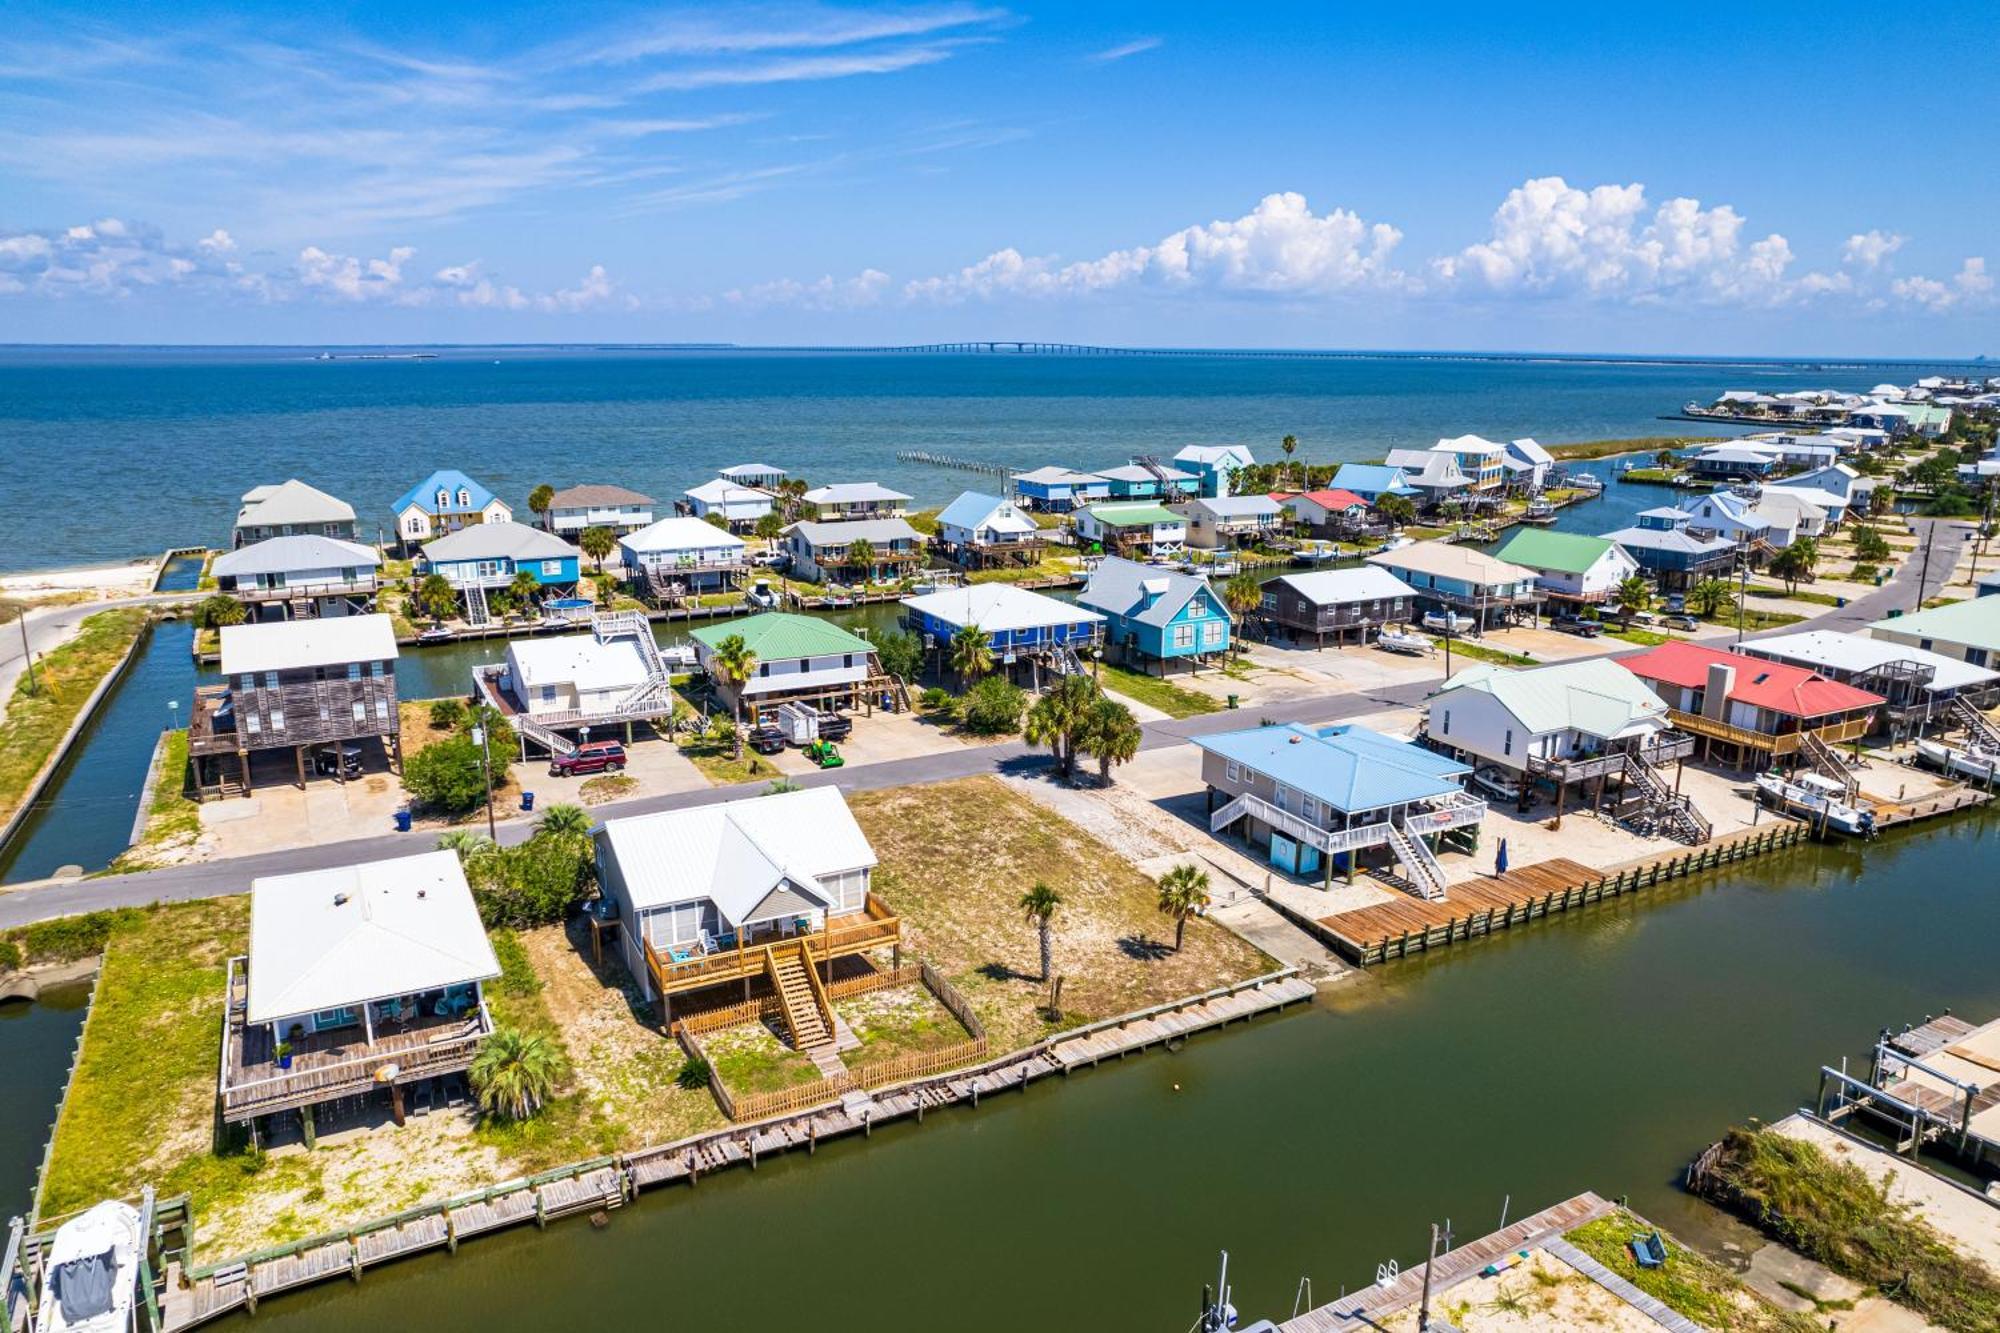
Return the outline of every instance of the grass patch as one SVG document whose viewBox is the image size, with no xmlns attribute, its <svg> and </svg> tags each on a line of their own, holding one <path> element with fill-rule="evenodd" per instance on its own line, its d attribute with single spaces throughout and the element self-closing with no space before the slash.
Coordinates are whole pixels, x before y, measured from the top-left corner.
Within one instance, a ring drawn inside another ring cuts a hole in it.
<svg viewBox="0 0 2000 1333">
<path fill-rule="evenodd" d="M 905 521 L 918 533 L 927 536 L 935 535 L 938 531 L 938 519 L 941 509 L 931 509 L 907 513 Z"/>
<path fill-rule="evenodd" d="M 1639 452 L 1655 454 L 1662 449 L 1678 449 L 1720 442 L 1728 437 L 1642 437 L 1576 442 L 1546 446 L 1552 457 L 1559 460 L 1594 459 Z"/>
<path fill-rule="evenodd" d="M 1260 952 L 1205 919 L 1190 921 L 1183 951 L 1172 952 L 1173 925 L 1156 911 L 1157 886 L 1114 850 L 995 777 L 981 777 L 911 788 L 850 793 L 850 806 L 880 858 L 873 889 L 904 919 L 906 952 L 930 961 L 967 999 L 986 1026 L 996 1053 L 1021 1047 L 1061 1027 L 1121 1014 L 1269 971 L 1275 965 Z M 1045 1015 L 1036 930 L 1023 922 L 1018 900 L 1037 880 L 1053 886 L 1065 899 L 1054 925 L 1055 970 L 1065 978 L 1060 1019 Z"/>
<path fill-rule="evenodd" d="M 580 785 L 578 794 L 584 806 L 593 806 L 621 799 L 633 793 L 638 785 L 637 780 L 624 774 L 610 774 L 588 779 Z"/>
<path fill-rule="evenodd" d="M 1801 622 L 1808 617 L 1802 614 L 1750 608 L 1743 611 L 1742 626 L 1746 631 L 1776 628 Z M 1733 627 L 1737 624 L 1737 612 L 1731 608 L 1720 611 L 1716 616 L 1705 618 L 1705 623 Z"/>
<path fill-rule="evenodd" d="M 160 863 L 160 858 L 193 842 L 200 834 L 199 803 L 186 795 L 189 759 L 187 730 L 175 729 L 164 734 L 144 827 L 139 840 L 113 861 L 107 873 L 118 873 L 149 868 Z"/>
<path fill-rule="evenodd" d="M 132 647 L 148 623 L 149 614 L 144 608 L 117 608 L 85 617 L 75 638 L 40 657 L 34 670 L 36 685 L 31 692 L 27 673 L 16 682 L 4 719 L 0 723 L 0 817 L 11 815 L 22 803 L 31 784 L 51 758 L 59 742 L 97 686 Z"/>
<path fill-rule="evenodd" d="M 679 749 L 711 783 L 721 785 L 765 781 L 781 775 L 770 760 L 745 747 L 740 758 L 735 756 L 735 742 L 683 737 L 677 743 Z"/>
<path fill-rule="evenodd" d="M 1035 564 L 1026 566 L 1012 565 L 974 571 L 968 574 L 966 579 L 967 583 L 1016 583 L 1049 579 L 1072 579 L 1078 577 L 1078 569 L 1063 556 L 1046 555 Z"/>
<path fill-rule="evenodd" d="M 822 1075 L 805 1054 L 787 1047 L 762 1023 L 749 1023 L 705 1036 L 702 1040 L 714 1073 L 734 1095 L 775 1092 L 818 1080 Z"/>
<path fill-rule="evenodd" d="M 481 1119 L 474 1137 L 503 1154 L 519 1171 L 534 1172 L 617 1151 L 620 1146 L 618 1127 L 602 1117 L 581 1090 L 572 1083 L 533 1118 L 520 1123 Z M 484 992 L 496 1027 L 509 1027 L 528 1035 L 546 1037 L 570 1056 L 563 1033 L 553 1017 L 545 995 L 545 984 L 533 965 L 520 937 L 510 930 L 500 928 L 488 934 L 503 973 Z"/>
<path fill-rule="evenodd" d="M 1617 473 L 1617 479 L 1622 482 L 1641 484 L 1670 485 L 1677 472 L 1655 467 L 1635 467 Z"/>
<path fill-rule="evenodd" d="M 1990 1268 L 1953 1250 L 1909 1205 L 1896 1202 L 1857 1165 L 1830 1158 L 1815 1145 L 1761 1128 L 1732 1130 L 1723 1141 L 1723 1151 L 1701 1192 L 1740 1215 L 1783 1244 L 1849 1278 L 1877 1288 L 1938 1326 L 1965 1333 L 2000 1327 L 2000 1280 Z"/>
<path fill-rule="evenodd" d="M 1653 647 L 1670 641 L 1678 637 L 1671 634 L 1636 627 L 1622 628 L 1607 625 L 1601 632 L 1606 636 L 1642 647 Z"/>
<path fill-rule="evenodd" d="M 834 1007 L 862 1043 L 860 1048 L 843 1053 L 843 1062 L 851 1069 L 860 1069 L 909 1055 L 926 1054 L 964 1043 L 972 1037 L 952 1014 L 923 985 L 891 987 L 837 1002 Z"/>
<path fill-rule="evenodd" d="M 1841 599 L 1838 595 L 1802 589 L 1788 590 L 1782 586 L 1750 585 L 1747 591 L 1752 595 L 1770 598 L 1791 600 L 1828 607 L 1835 607 Z"/>
<path fill-rule="evenodd" d="M 1186 688 L 1168 680 L 1104 662 L 1101 667 L 1103 687 L 1178 718 L 1220 711 L 1222 704 L 1209 696 Z"/>
<path fill-rule="evenodd" d="M 1461 659 L 1511 666 L 1523 666 L 1536 665 L 1538 660 L 1529 655 L 1489 646 L 1485 644 L 1454 638 L 1451 641 L 1450 654 L 1454 661 Z"/>
<path fill-rule="evenodd" d="M 1631 1238 L 1650 1233 L 1651 1226 L 1623 1210 L 1568 1232 L 1566 1239 L 1616 1274 L 1685 1317 L 1707 1328 L 1755 1333 L 1815 1333 L 1821 1326 L 1813 1317 L 1774 1310 L 1724 1268 L 1674 1240 L 1667 1240 L 1668 1263 L 1660 1269 L 1640 1269 L 1628 1248 Z"/>
</svg>

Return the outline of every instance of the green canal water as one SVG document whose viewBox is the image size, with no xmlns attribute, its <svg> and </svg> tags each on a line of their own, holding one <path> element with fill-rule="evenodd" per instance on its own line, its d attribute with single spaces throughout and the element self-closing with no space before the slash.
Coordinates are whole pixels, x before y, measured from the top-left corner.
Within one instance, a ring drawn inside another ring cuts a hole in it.
<svg viewBox="0 0 2000 1333">
<path fill-rule="evenodd" d="M 1813 1096 L 1818 1064 L 1864 1052 L 1876 1028 L 1949 1008 L 1980 1018 L 2000 1011 L 2000 879 L 1992 871 L 1997 817 L 1905 830 L 1871 845 L 1813 846 L 1374 972 L 1289 1013 L 1194 1039 L 1177 1055 L 1156 1052 L 878 1134 L 645 1196 L 599 1232 L 580 1222 L 504 1235 L 264 1305 L 257 1325 L 289 1333 L 325 1333 L 421 1319 L 455 1329 L 772 1329 L 804 1324 L 841 1333 L 901 1329 L 1013 1330 L 1029 1325 L 1179 1331 L 1224 1246 L 1246 1313 L 1286 1313 L 1302 1274 L 1322 1301 L 1370 1279 L 1379 1260 L 1416 1261 L 1430 1220 L 1450 1218 L 1462 1238 L 1492 1229 L 1508 1196 L 1515 1216 L 1586 1188 L 1624 1196 L 1665 1225 L 1700 1237 L 1716 1224 L 1674 1187 L 1681 1166 L 1726 1126 L 1750 1116 L 1777 1118 Z M 76 1017 L 33 1012 L 0 1025 L 0 1063 L 37 1090 L 1 1122 L 0 1198 L 24 1197 Z"/>
</svg>

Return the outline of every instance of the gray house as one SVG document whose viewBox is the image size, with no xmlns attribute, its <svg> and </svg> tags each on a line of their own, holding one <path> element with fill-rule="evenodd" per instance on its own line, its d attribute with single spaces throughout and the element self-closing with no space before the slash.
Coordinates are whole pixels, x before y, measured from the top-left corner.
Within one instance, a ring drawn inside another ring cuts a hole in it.
<svg viewBox="0 0 2000 1333">
<path fill-rule="evenodd" d="M 1371 566 L 1284 575 L 1265 583 L 1258 615 L 1268 625 L 1284 629 L 1293 641 L 1309 635 L 1322 647 L 1330 633 L 1337 643 L 1367 642 L 1370 633 L 1392 623 L 1408 621 L 1415 615 L 1415 590 L 1389 571 Z"/>
<path fill-rule="evenodd" d="M 356 515 L 352 506 L 295 478 L 279 484 L 257 486 L 243 495 L 233 529 L 232 547 L 237 548 L 276 537 L 314 535 L 349 541 L 356 539 Z"/>
</svg>

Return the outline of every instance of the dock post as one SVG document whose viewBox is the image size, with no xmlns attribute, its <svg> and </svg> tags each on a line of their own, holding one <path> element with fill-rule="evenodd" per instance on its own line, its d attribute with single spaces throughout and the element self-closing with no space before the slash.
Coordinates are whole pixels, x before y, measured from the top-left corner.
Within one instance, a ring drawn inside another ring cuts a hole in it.
<svg viewBox="0 0 2000 1333">
<path fill-rule="evenodd" d="M 360 1283 L 363 1264 L 357 1242 L 353 1233 L 349 1233 L 347 1240 L 350 1251 L 350 1278 L 356 1283 Z"/>
<path fill-rule="evenodd" d="M 457 1231 L 455 1215 L 452 1210 L 448 1209 L 444 1213 L 444 1218 L 446 1225 L 446 1241 L 449 1254 L 457 1254 L 459 1240 Z"/>
</svg>

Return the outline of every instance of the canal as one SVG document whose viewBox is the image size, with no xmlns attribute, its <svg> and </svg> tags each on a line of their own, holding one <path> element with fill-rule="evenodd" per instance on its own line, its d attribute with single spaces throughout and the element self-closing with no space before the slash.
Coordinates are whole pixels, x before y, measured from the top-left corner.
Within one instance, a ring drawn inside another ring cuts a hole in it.
<svg viewBox="0 0 2000 1333">
<path fill-rule="evenodd" d="M 943 1327 L 997 1332 L 1035 1325 L 1180 1330 L 1224 1246 L 1246 1313 L 1286 1313 L 1303 1274 L 1321 1301 L 1370 1279 L 1379 1260 L 1418 1260 L 1429 1221 L 1448 1218 L 1464 1239 L 1492 1229 L 1507 1198 L 1515 1216 L 1586 1188 L 1621 1196 L 1669 1227 L 1710 1235 L 1717 1223 L 1674 1188 L 1682 1164 L 1731 1122 L 1781 1116 L 1813 1096 L 1819 1063 L 1864 1052 L 1875 1029 L 1951 1007 L 1973 1018 L 2000 1012 L 2000 898 L 1988 873 L 2000 817 L 1899 830 L 1876 843 L 1813 846 L 1374 971 L 1289 1014 L 1193 1040 L 1180 1054 L 1155 1053 L 853 1141 L 644 1197 L 599 1232 L 580 1222 L 511 1234 L 264 1305 L 257 1325 L 284 1333 L 320 1333 L 408 1320 L 418 1310 L 452 1328 L 771 1329 L 802 1323 L 840 1333 Z M 0 1024 L 0 1066 L 25 1058 L 40 1101 L 10 1116 L 1 1197 L 22 1198 L 62 1066 L 33 1045 L 60 1040 L 67 1018 Z"/>
</svg>

